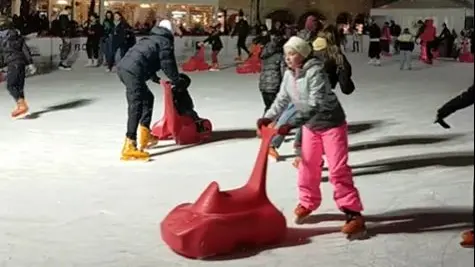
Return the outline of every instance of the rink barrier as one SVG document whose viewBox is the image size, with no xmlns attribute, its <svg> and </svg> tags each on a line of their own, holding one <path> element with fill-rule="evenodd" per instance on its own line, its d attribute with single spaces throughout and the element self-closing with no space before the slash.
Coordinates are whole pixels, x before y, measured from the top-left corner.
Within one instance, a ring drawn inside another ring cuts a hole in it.
<svg viewBox="0 0 475 267">
<path fill-rule="evenodd" d="M 60 38 L 56 37 L 27 37 L 27 43 L 32 53 L 35 64 L 39 66 L 51 66 L 59 64 L 59 56 L 62 44 Z M 195 53 L 196 42 L 203 41 L 207 36 L 184 36 L 184 37 L 175 37 L 175 53 L 178 61 L 184 61 Z M 86 45 L 87 37 L 72 38 L 72 52 L 69 61 L 75 64 L 85 64 L 87 61 Z M 220 52 L 219 57 L 224 58 L 234 57 L 237 52 L 236 47 L 237 38 L 232 38 L 228 36 L 221 37 L 224 47 L 222 51 Z M 250 36 L 248 39 L 249 45 L 252 40 Z M 209 47 L 208 54 L 212 54 Z M 144 38 L 142 37 L 137 37 L 137 39 Z"/>
<path fill-rule="evenodd" d="M 61 39 L 57 37 L 27 37 L 27 43 L 34 57 L 34 61 L 37 66 L 39 71 L 43 73 L 55 68 L 59 62 L 59 55 L 61 47 Z M 175 37 L 175 51 L 177 60 L 182 63 L 192 56 L 195 52 L 196 42 L 203 41 L 207 36 L 184 36 L 184 37 Z M 87 37 L 72 38 L 72 45 L 73 51 L 70 56 L 69 60 L 73 65 L 78 64 L 82 65 L 87 62 L 86 45 Z M 229 63 L 237 53 L 236 49 L 237 37 L 222 36 L 221 38 L 224 46 L 223 50 L 220 52 L 219 57 L 220 62 Z M 364 36 L 363 41 L 363 45 L 359 47 L 363 52 L 366 55 L 369 44 L 369 40 L 368 36 Z M 352 43 L 352 37 L 348 35 L 347 42 L 347 51 L 351 51 Z M 206 54 L 208 61 L 211 53 L 209 46 Z M 252 40 L 251 36 L 247 39 L 247 43 L 250 45 Z M 414 53 L 419 53 L 419 46 L 416 46 Z M 144 38 L 142 37 L 137 37 L 137 39 Z"/>
</svg>

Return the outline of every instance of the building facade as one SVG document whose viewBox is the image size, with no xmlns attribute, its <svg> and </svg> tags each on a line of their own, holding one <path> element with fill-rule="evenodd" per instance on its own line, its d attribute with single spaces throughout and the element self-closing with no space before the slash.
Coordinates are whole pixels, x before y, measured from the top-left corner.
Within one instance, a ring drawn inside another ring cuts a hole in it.
<svg viewBox="0 0 475 267">
<path fill-rule="evenodd" d="M 251 23 L 255 22 L 259 14 L 261 21 L 269 14 L 277 10 L 285 10 L 289 12 L 296 18 L 308 11 L 316 11 L 325 16 L 328 20 L 332 21 L 342 12 L 347 12 L 351 14 L 368 13 L 371 8 L 372 0 L 259 0 L 142 0 L 127 0 L 123 1 L 107 0 L 96 0 L 96 12 L 99 12 L 100 1 L 104 2 L 104 10 L 120 11 L 128 21 L 133 24 L 151 20 L 159 13 L 167 13 L 186 24 L 202 24 L 207 25 L 214 22 L 216 13 L 219 8 L 223 8 L 228 10 L 228 15 L 232 15 L 242 9 Z M 89 8 L 90 0 L 30 0 L 32 5 L 31 10 L 39 11 L 47 15 L 51 19 L 55 18 L 60 11 L 67 5 L 73 6 L 74 11 L 74 19 L 79 22 L 83 22 L 87 20 L 87 15 Z M 19 14 L 21 0 L 12 0 L 12 14 Z M 259 1 L 259 8 L 257 5 Z"/>
</svg>

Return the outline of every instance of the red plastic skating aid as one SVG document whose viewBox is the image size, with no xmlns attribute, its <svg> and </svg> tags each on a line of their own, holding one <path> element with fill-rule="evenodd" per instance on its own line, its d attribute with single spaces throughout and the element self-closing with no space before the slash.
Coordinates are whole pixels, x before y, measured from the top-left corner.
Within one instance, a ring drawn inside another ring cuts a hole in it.
<svg viewBox="0 0 475 267">
<path fill-rule="evenodd" d="M 198 130 L 195 122 L 191 117 L 185 116 L 180 116 L 176 110 L 173 101 L 171 83 L 162 81 L 162 85 L 164 89 L 164 114 L 162 118 L 152 126 L 151 133 L 160 140 L 166 140 L 175 139 L 176 144 L 181 145 L 193 144 L 202 142 L 210 138 L 212 130 L 212 123 L 207 119 L 202 119 L 201 124 L 202 128 L 200 132 Z"/>
<path fill-rule="evenodd" d="M 201 47 L 198 51 L 196 55 L 192 57 L 186 62 L 182 65 L 182 69 L 186 72 L 199 71 L 209 70 L 210 66 L 210 65 L 206 63 L 205 58 L 205 48 Z"/>
<path fill-rule="evenodd" d="M 217 182 L 212 182 L 205 190 L 194 204 L 190 203 L 182 204 L 173 209 L 160 224 L 162 240 L 175 252 L 188 258 L 204 258 L 219 255 L 228 254 L 243 246 L 259 247 L 278 244 L 284 239 L 287 230 L 285 217 L 270 201 L 266 193 L 266 179 L 268 152 L 272 136 L 276 133 L 275 129 L 263 127 L 262 131 L 262 140 L 253 171 L 248 181 L 242 188 L 226 191 L 220 191 Z"/>
<path fill-rule="evenodd" d="M 462 44 L 462 48 L 459 56 L 459 60 L 460 62 L 469 63 L 473 63 L 474 61 L 474 57 L 469 48 L 469 44 L 468 41 L 464 41 Z"/>
<path fill-rule="evenodd" d="M 261 61 L 260 56 L 262 49 L 263 48 L 259 45 L 255 45 L 251 50 L 251 57 L 249 58 L 244 62 L 236 67 L 236 71 L 238 74 L 259 73 L 261 70 Z"/>
</svg>

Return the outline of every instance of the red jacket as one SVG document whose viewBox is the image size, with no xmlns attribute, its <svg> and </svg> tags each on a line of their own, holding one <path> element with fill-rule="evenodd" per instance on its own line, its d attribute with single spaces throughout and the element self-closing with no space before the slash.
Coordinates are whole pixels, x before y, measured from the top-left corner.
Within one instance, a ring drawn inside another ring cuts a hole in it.
<svg viewBox="0 0 475 267">
<path fill-rule="evenodd" d="M 425 25 L 423 33 L 420 35 L 420 39 L 425 42 L 431 42 L 435 40 L 436 36 L 436 29 L 433 24 L 435 22 L 431 19 L 427 19 L 425 22 Z"/>
</svg>

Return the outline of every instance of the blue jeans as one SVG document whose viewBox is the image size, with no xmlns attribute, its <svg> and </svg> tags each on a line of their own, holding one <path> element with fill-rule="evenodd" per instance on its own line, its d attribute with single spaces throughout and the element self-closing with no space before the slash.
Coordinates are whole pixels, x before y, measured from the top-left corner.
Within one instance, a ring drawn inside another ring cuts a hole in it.
<svg viewBox="0 0 475 267">
<path fill-rule="evenodd" d="M 290 120 L 294 118 L 297 113 L 297 111 L 294 104 L 290 104 L 287 108 L 279 118 L 275 126 L 277 128 L 285 124 L 289 123 Z M 280 135 L 276 135 L 272 140 L 271 145 L 275 148 L 279 148 L 285 139 L 285 136 Z M 296 133 L 295 135 L 295 139 L 294 143 L 299 145 L 297 146 L 300 146 L 301 140 L 301 129 L 299 128 Z M 298 147 L 297 152 L 298 155 L 300 149 Z"/>
<path fill-rule="evenodd" d="M 403 70 L 406 64 L 409 70 L 412 69 L 412 63 L 411 65 L 412 57 L 412 52 L 410 51 L 400 51 L 401 62 L 400 65 L 400 69 Z"/>
</svg>

